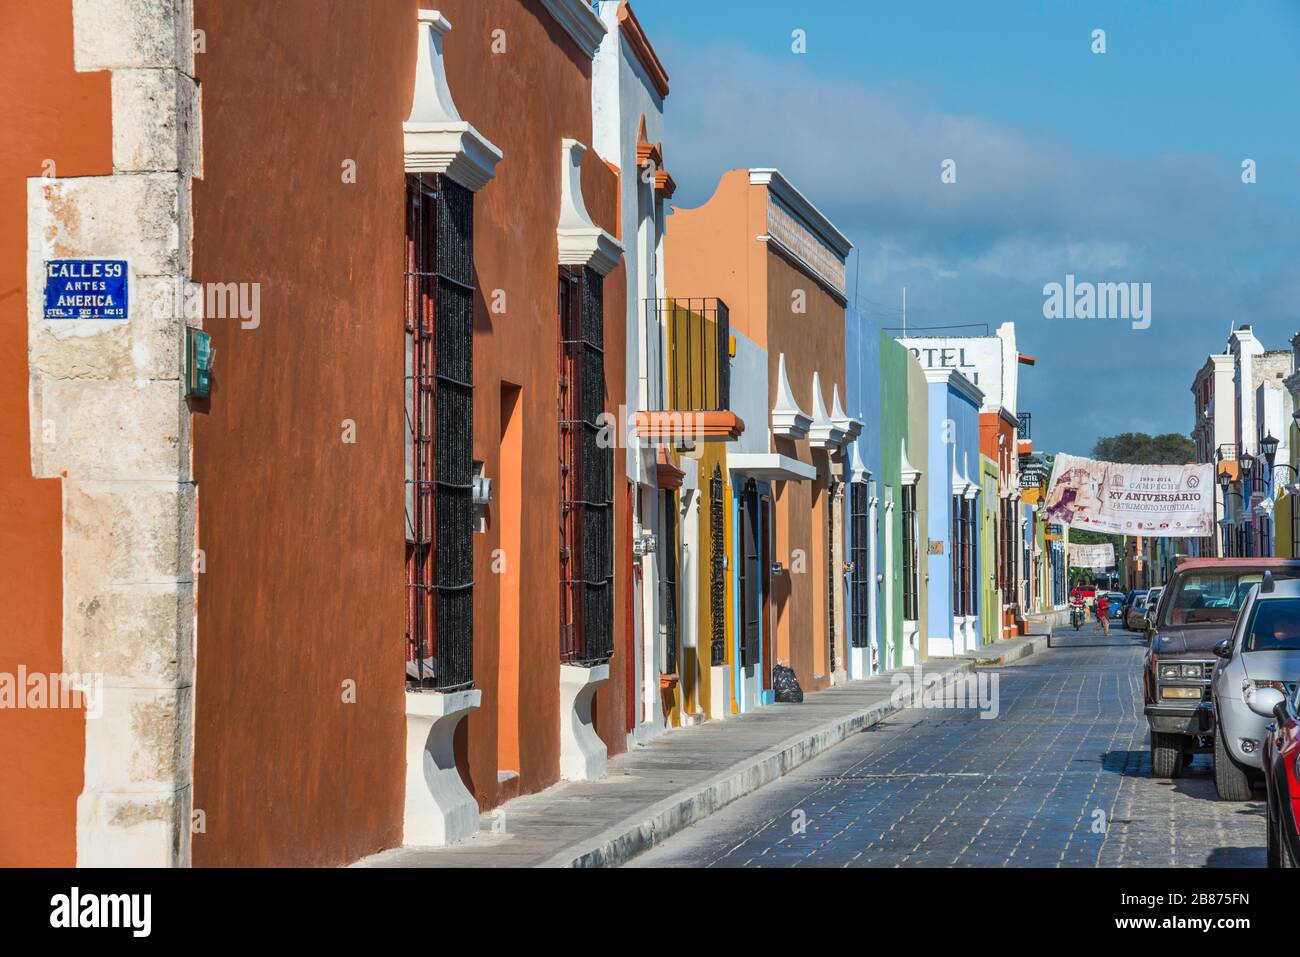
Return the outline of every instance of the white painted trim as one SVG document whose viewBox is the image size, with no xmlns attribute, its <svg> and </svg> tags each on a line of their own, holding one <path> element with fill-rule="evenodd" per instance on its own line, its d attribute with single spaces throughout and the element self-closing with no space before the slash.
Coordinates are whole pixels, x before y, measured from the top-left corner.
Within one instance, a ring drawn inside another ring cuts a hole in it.
<svg viewBox="0 0 1300 957">
<path fill-rule="evenodd" d="M 812 480 L 816 478 L 817 472 L 816 467 L 794 458 L 776 453 L 729 453 L 727 457 L 727 466 L 731 471 L 741 473 L 752 478 L 764 480 Z"/>
<path fill-rule="evenodd" d="M 984 398 L 984 392 L 969 379 L 955 369 L 937 368 L 926 368 L 923 372 L 928 382 L 934 384 L 944 384 L 972 402 L 979 408 L 983 408 Z"/>
<path fill-rule="evenodd" d="M 750 185 L 764 185 L 778 199 L 797 215 L 812 232 L 834 252 L 844 259 L 852 248 L 852 242 L 843 234 L 796 188 L 776 168 L 753 168 L 749 170 Z"/>
<path fill-rule="evenodd" d="M 586 208 L 581 186 L 581 164 L 588 147 L 576 140 L 565 137 L 562 141 L 560 215 L 557 227 L 558 261 L 560 265 L 589 266 L 604 277 L 617 266 L 623 252 L 623 245 L 607 232 L 594 224 Z"/>
<path fill-rule="evenodd" d="M 911 464 L 906 451 L 906 439 L 900 439 L 900 462 L 901 482 L 905 485 L 914 485 L 918 484 L 922 473 Z"/>
<path fill-rule="evenodd" d="M 870 482 L 872 477 L 871 473 L 862 460 L 860 454 L 860 444 L 855 440 L 852 446 L 850 470 L 851 472 L 851 480 L 857 482 Z"/>
<path fill-rule="evenodd" d="M 592 8 L 588 0 L 541 0 L 542 4 L 555 20 L 573 39 L 589 58 L 594 58 L 608 30 L 606 26 Z"/>
<path fill-rule="evenodd" d="M 408 691 L 404 694 L 407 725 L 405 792 L 403 823 L 403 845 L 444 846 L 471 838 L 479 830 L 479 811 L 477 801 L 461 780 L 454 757 L 454 733 L 461 719 L 480 706 L 482 691 L 478 689 L 458 692 Z"/>
<path fill-rule="evenodd" d="M 589 668 L 576 665 L 562 664 L 560 668 L 560 776 L 562 780 L 591 780 L 605 776 L 607 766 L 607 747 L 594 728 L 592 710 L 595 691 L 609 678 L 609 665 L 604 664 Z"/>
<path fill-rule="evenodd" d="M 454 103 L 445 73 L 443 38 L 451 29 L 451 24 L 438 11 L 421 9 L 417 13 L 418 51 L 411 111 L 403 125 L 404 165 L 407 173 L 442 173 L 473 192 L 479 190 L 494 177 L 496 164 L 502 157 L 502 152 L 461 117 Z"/>
<path fill-rule="evenodd" d="M 830 413 L 832 421 L 846 434 L 845 442 L 855 441 L 864 428 L 864 423 L 849 416 L 842 406 L 838 390 L 838 384 L 834 384 L 833 389 L 833 401 Z"/>
<path fill-rule="evenodd" d="M 780 353 L 778 363 L 778 385 L 775 403 L 771 411 L 771 428 L 774 435 L 791 439 L 801 439 L 806 436 L 813 420 L 798 405 L 792 391 L 787 374 L 784 353 Z"/>
<path fill-rule="evenodd" d="M 813 397 L 812 404 L 812 423 L 808 432 L 808 440 L 811 447 L 834 451 L 845 441 L 845 432 L 835 424 L 827 410 L 822 395 L 819 372 L 814 370 L 812 382 Z"/>
</svg>

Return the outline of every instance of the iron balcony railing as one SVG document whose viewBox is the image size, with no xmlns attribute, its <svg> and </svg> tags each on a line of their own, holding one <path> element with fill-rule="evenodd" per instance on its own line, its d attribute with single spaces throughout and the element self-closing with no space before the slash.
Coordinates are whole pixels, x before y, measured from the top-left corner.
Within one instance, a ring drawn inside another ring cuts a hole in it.
<svg viewBox="0 0 1300 957">
<path fill-rule="evenodd" d="M 1238 446 L 1235 444 L 1219 444 L 1215 452 L 1215 459 L 1218 461 L 1236 461 L 1238 458 Z"/>
<path fill-rule="evenodd" d="M 1031 413 L 1027 412 L 1021 412 L 1017 414 L 1017 436 L 1019 440 L 1031 440 Z"/>
<path fill-rule="evenodd" d="M 647 399 L 652 410 L 703 412 L 730 410 L 730 346 L 729 313 L 725 302 L 715 297 L 653 299 L 644 300 L 646 369 L 649 379 Z"/>
</svg>

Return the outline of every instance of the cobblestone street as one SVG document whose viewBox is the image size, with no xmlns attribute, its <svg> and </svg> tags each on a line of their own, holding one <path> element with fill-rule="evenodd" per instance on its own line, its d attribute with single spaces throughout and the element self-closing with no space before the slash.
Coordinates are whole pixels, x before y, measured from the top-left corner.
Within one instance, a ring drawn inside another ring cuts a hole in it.
<svg viewBox="0 0 1300 957">
<path fill-rule="evenodd" d="M 1233 805 L 1216 800 L 1209 755 L 1199 756 L 1180 780 L 1153 780 L 1139 682 L 1144 643 L 1135 635 L 1116 628 L 1107 639 L 1095 626 L 1055 633 L 1051 650 L 999 670 L 1000 714 L 984 720 L 977 710 L 908 710 L 855 737 L 772 786 L 729 807 L 631 862 L 630 866 L 821 867 L 866 866 L 1264 866 L 1264 813 L 1261 789 L 1253 802 Z"/>
</svg>

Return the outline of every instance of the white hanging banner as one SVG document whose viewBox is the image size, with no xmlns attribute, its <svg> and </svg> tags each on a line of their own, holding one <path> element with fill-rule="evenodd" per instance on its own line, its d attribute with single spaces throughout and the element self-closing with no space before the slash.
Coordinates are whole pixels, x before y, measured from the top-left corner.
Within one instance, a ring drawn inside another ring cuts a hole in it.
<svg viewBox="0 0 1300 957">
<path fill-rule="evenodd" d="M 1112 543 L 1089 544 L 1078 544 L 1070 543 L 1069 548 L 1069 566 L 1091 569 L 1108 569 L 1115 566 L 1114 548 Z"/>
<path fill-rule="evenodd" d="M 1209 463 L 1178 466 L 1121 464 L 1094 460 L 1061 453 L 1057 455 L 1044 506 L 1047 521 L 1093 531 L 1161 537 L 1199 537 L 1212 535 L 1214 528 L 1214 467 Z"/>
</svg>

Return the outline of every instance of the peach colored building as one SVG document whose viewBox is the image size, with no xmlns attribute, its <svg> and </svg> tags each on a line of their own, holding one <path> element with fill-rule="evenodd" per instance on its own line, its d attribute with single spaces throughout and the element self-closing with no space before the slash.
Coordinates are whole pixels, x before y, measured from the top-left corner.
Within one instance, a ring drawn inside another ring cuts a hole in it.
<svg viewBox="0 0 1300 957">
<path fill-rule="evenodd" d="M 776 169 L 744 169 L 725 172 L 709 201 L 694 209 L 675 209 L 668 231 L 666 263 L 670 297 L 715 296 L 727 303 L 736 369 L 750 356 L 762 363 L 749 374 L 732 376 L 732 403 L 746 423 L 744 435 L 727 443 L 725 463 L 713 473 L 695 475 L 693 492 L 706 502 L 702 520 L 708 521 L 717 501 L 728 511 L 724 525 L 732 531 L 729 591 L 710 596 L 717 582 L 703 573 L 695 579 L 700 607 L 725 607 L 733 622 L 707 668 L 700 664 L 710 718 L 745 711 L 772 700 L 771 669 L 776 663 L 792 667 L 805 691 L 819 689 L 845 677 L 844 461 L 839 448 L 863 426 L 844 415 L 839 397 L 844 385 L 845 261 L 851 243 Z M 710 483 L 720 477 L 724 495 L 716 497 Z"/>
</svg>

